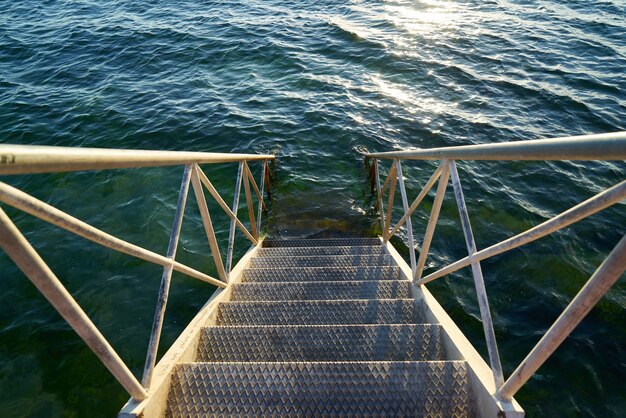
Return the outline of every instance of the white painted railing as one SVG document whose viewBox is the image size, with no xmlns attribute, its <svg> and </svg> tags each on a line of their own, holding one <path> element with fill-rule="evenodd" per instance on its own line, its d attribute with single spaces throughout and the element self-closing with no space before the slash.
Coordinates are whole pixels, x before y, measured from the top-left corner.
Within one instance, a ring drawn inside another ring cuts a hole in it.
<svg viewBox="0 0 626 418">
<path fill-rule="evenodd" d="M 172 274 L 174 270 L 222 288 L 227 286 L 234 246 L 235 228 L 239 228 L 252 244 L 258 244 L 262 210 L 267 207 L 263 199 L 265 187 L 269 187 L 269 174 L 268 161 L 275 158 L 271 155 L 225 154 L 213 153 L 54 147 L 10 145 L 0 145 L 0 175 L 147 167 L 182 165 L 184 170 L 173 226 L 166 256 L 161 255 L 123 240 L 90 225 L 4 182 L 0 182 L 0 202 L 4 203 L 105 247 L 160 265 L 164 267 L 143 375 L 141 384 L 115 351 L 0 206 L 0 246 L 80 336 L 132 397 L 137 400 L 143 400 L 149 392 L 166 308 Z M 193 188 L 219 278 L 215 278 L 176 261 L 176 253 L 190 182 Z M 198 164 L 239 162 L 233 207 L 230 209 Z M 227 253 L 227 263 L 224 267 L 204 192 L 205 187 L 231 220 Z M 245 189 L 251 233 L 237 217 L 241 182 Z M 252 161 L 262 162 L 261 189 L 257 184 L 248 165 Z M 255 219 L 251 184 L 258 201 L 258 211 Z"/>
<path fill-rule="evenodd" d="M 388 241 L 403 225 L 407 228 L 410 259 L 414 284 L 423 285 L 467 266 L 471 266 L 492 370 L 497 391 L 496 396 L 503 401 L 508 402 L 554 351 L 626 270 L 626 234 L 620 241 L 554 324 L 505 382 L 503 374 L 480 262 L 486 259 L 539 239 L 626 199 L 626 180 L 621 182 L 554 217 L 524 232 L 480 250 L 476 248 L 469 217 L 455 160 L 626 160 L 626 132 L 617 133 L 493 144 L 487 144 L 366 154 L 366 159 L 372 160 L 371 168 L 372 184 L 376 189 L 384 242 Z M 422 276 L 447 186 L 451 180 L 469 255 L 426 276 Z M 440 164 L 409 207 L 402 171 L 402 163 L 406 160 L 440 160 Z M 415 257 L 415 244 L 411 216 L 438 180 L 438 185 L 433 204 L 419 252 L 419 259 Z M 391 222 L 396 183 L 400 186 L 404 214 L 394 227 Z M 379 160 L 391 160 L 391 166 L 382 187 L 379 175 Z M 384 205 L 384 195 L 388 191 L 386 211 Z"/>
</svg>

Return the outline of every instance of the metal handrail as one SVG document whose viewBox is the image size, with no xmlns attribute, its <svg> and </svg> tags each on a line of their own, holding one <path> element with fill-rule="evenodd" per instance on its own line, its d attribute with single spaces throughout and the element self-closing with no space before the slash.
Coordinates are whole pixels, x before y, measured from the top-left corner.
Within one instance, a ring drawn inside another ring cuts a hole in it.
<svg viewBox="0 0 626 418">
<path fill-rule="evenodd" d="M 412 160 L 440 160 L 444 159 L 459 160 L 606 160 L 626 160 L 626 132 L 617 132 L 615 133 L 599 134 L 557 138 L 472 145 L 425 149 L 372 153 L 366 154 L 366 158 Z"/>
<path fill-rule="evenodd" d="M 547 359 L 606 292 L 626 270 L 626 234 L 557 320 L 509 378 L 505 381 L 502 372 L 480 261 L 508 251 L 548 235 L 626 199 L 626 180 L 621 182 L 562 213 L 528 230 L 481 250 L 476 248 L 460 180 L 456 166 L 457 160 L 626 160 L 626 131 L 617 133 L 502 143 L 365 154 L 367 159 L 373 160 L 371 172 L 375 177 L 377 200 L 381 221 L 383 240 L 387 241 L 403 226 L 407 227 L 413 283 L 423 285 L 467 266 L 471 266 L 496 390 L 495 396 L 502 402 L 510 402 L 513 396 Z M 469 255 L 422 278 L 422 274 L 449 178 L 451 178 Z M 411 205 L 408 204 L 401 166 L 402 160 L 441 160 L 440 164 Z M 438 180 L 438 186 L 420 250 L 419 260 L 415 261 L 411 216 Z M 396 225 L 391 228 L 391 218 L 396 180 L 400 186 L 404 213 Z M 391 159 L 392 163 L 383 187 L 380 186 L 379 160 Z M 389 184 L 388 206 L 385 211 L 382 202 Z"/>
<path fill-rule="evenodd" d="M 274 159 L 274 155 L 225 154 L 170 151 L 149 151 L 9 145 L 0 145 L 0 174 L 16 174 L 148 167 L 174 165 L 185 165 L 175 217 L 166 257 L 113 236 L 74 217 L 8 184 L 0 182 L 0 201 L 15 208 L 105 247 L 160 265 L 164 267 L 143 375 L 142 384 L 138 381 L 123 361 L 0 206 L 0 246 L 87 344 L 131 396 L 137 400 L 143 400 L 149 393 L 168 298 L 172 272 L 175 270 L 222 288 L 227 285 L 234 244 L 235 228 L 239 228 L 254 245 L 258 244 L 262 212 L 267 206 L 263 198 L 266 187 L 269 193 L 269 174 L 268 161 Z M 175 257 L 190 183 L 193 188 L 213 258 L 218 272 L 219 280 L 176 261 Z M 218 162 L 239 162 L 239 174 L 237 179 L 234 203 L 232 211 L 197 164 Z M 205 196 L 203 185 L 231 219 L 226 268 L 223 263 Z M 237 217 L 240 186 L 243 180 L 246 193 L 251 233 Z M 262 161 L 261 189 L 257 184 L 248 165 L 247 161 Z M 258 211 L 255 219 L 250 183 L 258 200 Z"/>
</svg>

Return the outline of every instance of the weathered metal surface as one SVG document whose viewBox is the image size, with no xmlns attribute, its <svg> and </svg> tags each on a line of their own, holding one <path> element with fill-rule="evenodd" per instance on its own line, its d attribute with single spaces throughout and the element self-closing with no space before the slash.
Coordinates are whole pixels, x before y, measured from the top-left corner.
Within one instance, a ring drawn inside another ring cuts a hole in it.
<svg viewBox="0 0 626 418">
<path fill-rule="evenodd" d="M 260 283 L 246 283 L 234 284 L 231 288 L 231 301 L 256 301 L 303 300 L 343 300 L 366 299 L 384 299 L 411 298 L 410 282 L 406 280 L 400 281 L 364 281 L 288 282 Z"/>
<path fill-rule="evenodd" d="M 468 373 L 464 362 L 448 361 L 431 362 L 402 362 L 266 363 L 193 363 L 180 365 L 175 374 L 173 388 L 169 395 L 167 417 L 244 416 L 302 417 L 325 416 L 331 417 L 369 416 L 453 417 L 457 418 L 474 416 L 472 397 L 468 383 Z"/>
<path fill-rule="evenodd" d="M 413 299 L 396 299 L 394 300 L 363 300 L 341 301 L 289 301 L 267 302 L 224 302 L 219 305 L 216 318 L 218 325 L 245 325 L 334 324 L 411 324 L 424 322 L 421 304 Z"/>
<path fill-rule="evenodd" d="M 278 282 L 301 281 L 318 281 L 323 282 L 327 281 L 358 280 L 399 280 L 403 279 L 401 270 L 396 266 L 385 266 L 383 267 L 371 266 L 366 267 L 356 266 L 350 267 L 303 267 L 281 268 L 247 269 L 242 273 L 242 282 Z"/>
<path fill-rule="evenodd" d="M 444 359 L 444 352 L 441 340 L 441 326 L 432 324 L 421 324 L 417 325 L 367 325 L 271 326 L 246 326 L 208 327 L 202 331 L 198 347 L 197 362 L 219 362 L 223 361 L 246 362 L 263 361 L 267 362 L 312 361 L 411 361 L 440 360 Z"/>
</svg>

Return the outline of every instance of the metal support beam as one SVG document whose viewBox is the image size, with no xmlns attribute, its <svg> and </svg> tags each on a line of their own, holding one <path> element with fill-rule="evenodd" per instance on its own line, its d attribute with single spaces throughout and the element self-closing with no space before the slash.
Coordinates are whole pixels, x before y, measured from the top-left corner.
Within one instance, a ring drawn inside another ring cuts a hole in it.
<svg viewBox="0 0 626 418">
<path fill-rule="evenodd" d="M 387 242 L 390 237 L 389 232 L 392 214 L 393 212 L 393 205 L 395 196 L 395 192 L 397 179 L 397 170 L 396 161 L 393 161 L 389 176 L 392 176 L 390 181 L 389 192 L 387 207 L 387 211 L 385 219 L 385 223 L 383 233 L 383 242 Z"/>
<path fill-rule="evenodd" d="M 194 165 L 191 179 L 198 206 L 200 211 L 203 224 L 207 238 L 218 273 L 219 277 L 225 282 L 227 281 L 227 277 L 216 238 L 210 214 L 198 172 L 198 166 Z"/>
<path fill-rule="evenodd" d="M 166 257 L 120 239 L 90 225 L 7 184 L 0 182 L 0 200 L 18 209 L 100 245 L 125 254 L 166 267 L 171 266 L 177 271 L 192 277 L 220 287 L 225 287 L 224 283 L 219 280 Z"/>
<path fill-rule="evenodd" d="M 408 236 L 408 244 L 411 268 L 412 270 L 412 277 L 415 277 L 416 273 L 417 265 L 416 266 L 415 247 L 413 233 L 412 223 L 411 219 L 410 214 L 408 214 L 409 209 L 408 202 L 405 185 L 402 172 L 401 162 L 397 159 L 395 162 L 397 169 L 397 176 L 400 187 L 402 201 L 404 213 L 408 215 L 406 218 L 406 225 Z"/>
<path fill-rule="evenodd" d="M 139 402 L 147 397 L 147 393 L 105 338 L 65 288 L 59 280 L 2 209 L 0 207 L 0 246 L 74 330 L 107 368 L 130 395 Z"/>
<path fill-rule="evenodd" d="M 385 223 L 383 203 L 383 198 L 381 188 L 379 172 L 379 167 L 378 160 L 374 158 L 373 164 L 376 183 L 377 199 L 378 205 L 378 209 L 380 214 L 381 228 L 381 232 L 384 236 L 385 232 L 384 231 Z"/>
<path fill-rule="evenodd" d="M 417 266 L 417 274 L 411 279 L 414 280 L 418 279 L 421 277 L 432 240 L 432 239 L 444 197 L 449 177 L 449 169 L 447 160 L 443 160 L 440 165 L 443 167 L 434 201 L 421 248 L 420 255 Z"/>
<path fill-rule="evenodd" d="M 237 219 L 237 212 L 238 212 L 241 184 L 243 177 L 244 163 L 242 160 L 239 164 L 235 188 L 233 205 L 232 212 L 234 216 L 231 221 L 229 232 L 229 236 L 227 252 L 226 267 L 226 273 L 230 274 L 232 263 L 233 252 L 234 248 L 235 228 L 235 219 Z M 256 239 L 253 238 L 256 244 Z"/>
<path fill-rule="evenodd" d="M 142 380 L 142 384 L 144 388 L 149 389 L 152 378 L 152 374 L 155 364 L 168 297 L 173 269 L 171 266 L 166 266 L 163 272 L 152 329 Z M 189 184 L 192 176 L 193 168 L 192 164 L 185 167 L 179 194 L 178 202 L 168 247 L 167 256 L 171 261 L 175 259 L 187 197 L 189 189 Z"/>
<path fill-rule="evenodd" d="M 444 276 L 471 264 L 472 260 L 481 261 L 521 246 L 534 241 L 566 227 L 625 199 L 626 199 L 626 181 L 624 181 L 602 192 L 556 216 L 526 231 L 477 252 L 470 258 L 469 256 L 459 260 L 427 276 L 417 282 L 416 285 L 422 285 Z"/>
<path fill-rule="evenodd" d="M 413 213 L 431 189 L 439 177 L 443 169 L 441 165 L 439 165 L 436 170 L 424 186 L 422 190 L 413 202 L 408 210 L 392 230 L 389 236 L 393 236 L 406 221 Z"/>
<path fill-rule="evenodd" d="M 251 230 L 252 234 L 257 241 L 258 239 L 258 232 L 256 226 L 255 218 L 254 213 L 254 207 L 250 187 L 249 168 L 244 160 L 244 177 L 243 181 L 245 194 L 249 217 Z"/>
<path fill-rule="evenodd" d="M 502 399 L 510 400 L 515 394 L 526 382 L 543 364 L 546 360 L 558 347 L 604 295 L 619 279 L 626 270 L 626 234 L 607 257 L 584 286 L 566 308 L 556 321 L 521 363 L 501 388 L 499 394 Z"/>
<path fill-rule="evenodd" d="M 500 359 L 491 315 L 481 267 L 479 262 L 473 261 L 471 265 L 477 297 L 491 366 L 494 375 L 495 385 L 497 389 L 503 385 L 504 381 L 502 368 Z M 476 252 L 476 246 L 467 209 L 456 165 L 454 161 L 449 161 L 449 167 L 453 188 L 458 208 L 467 248 L 470 259 Z"/>
<path fill-rule="evenodd" d="M 267 207 L 264 201 L 265 178 L 266 164 L 264 160 L 261 175 L 261 179 L 260 184 L 261 182 L 259 197 L 260 201 L 257 214 L 257 230 L 261 230 L 262 217 L 263 207 L 267 211 Z"/>
</svg>

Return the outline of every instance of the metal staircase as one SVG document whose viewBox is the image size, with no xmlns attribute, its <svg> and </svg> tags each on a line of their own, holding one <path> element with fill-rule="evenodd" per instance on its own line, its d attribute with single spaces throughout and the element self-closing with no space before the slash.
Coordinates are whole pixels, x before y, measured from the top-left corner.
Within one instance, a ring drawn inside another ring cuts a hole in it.
<svg viewBox="0 0 626 418">
<path fill-rule="evenodd" d="M 443 328 L 438 324 L 426 323 L 423 302 L 412 297 L 410 283 L 378 239 L 266 240 L 243 272 L 241 282 L 232 284 L 229 300 L 219 302 L 209 325 L 200 330 L 194 361 L 175 365 L 167 399 L 166 417 L 223 416 L 380 416 L 467 417 L 476 416 L 466 361 L 448 360 L 442 338 Z"/>
</svg>

